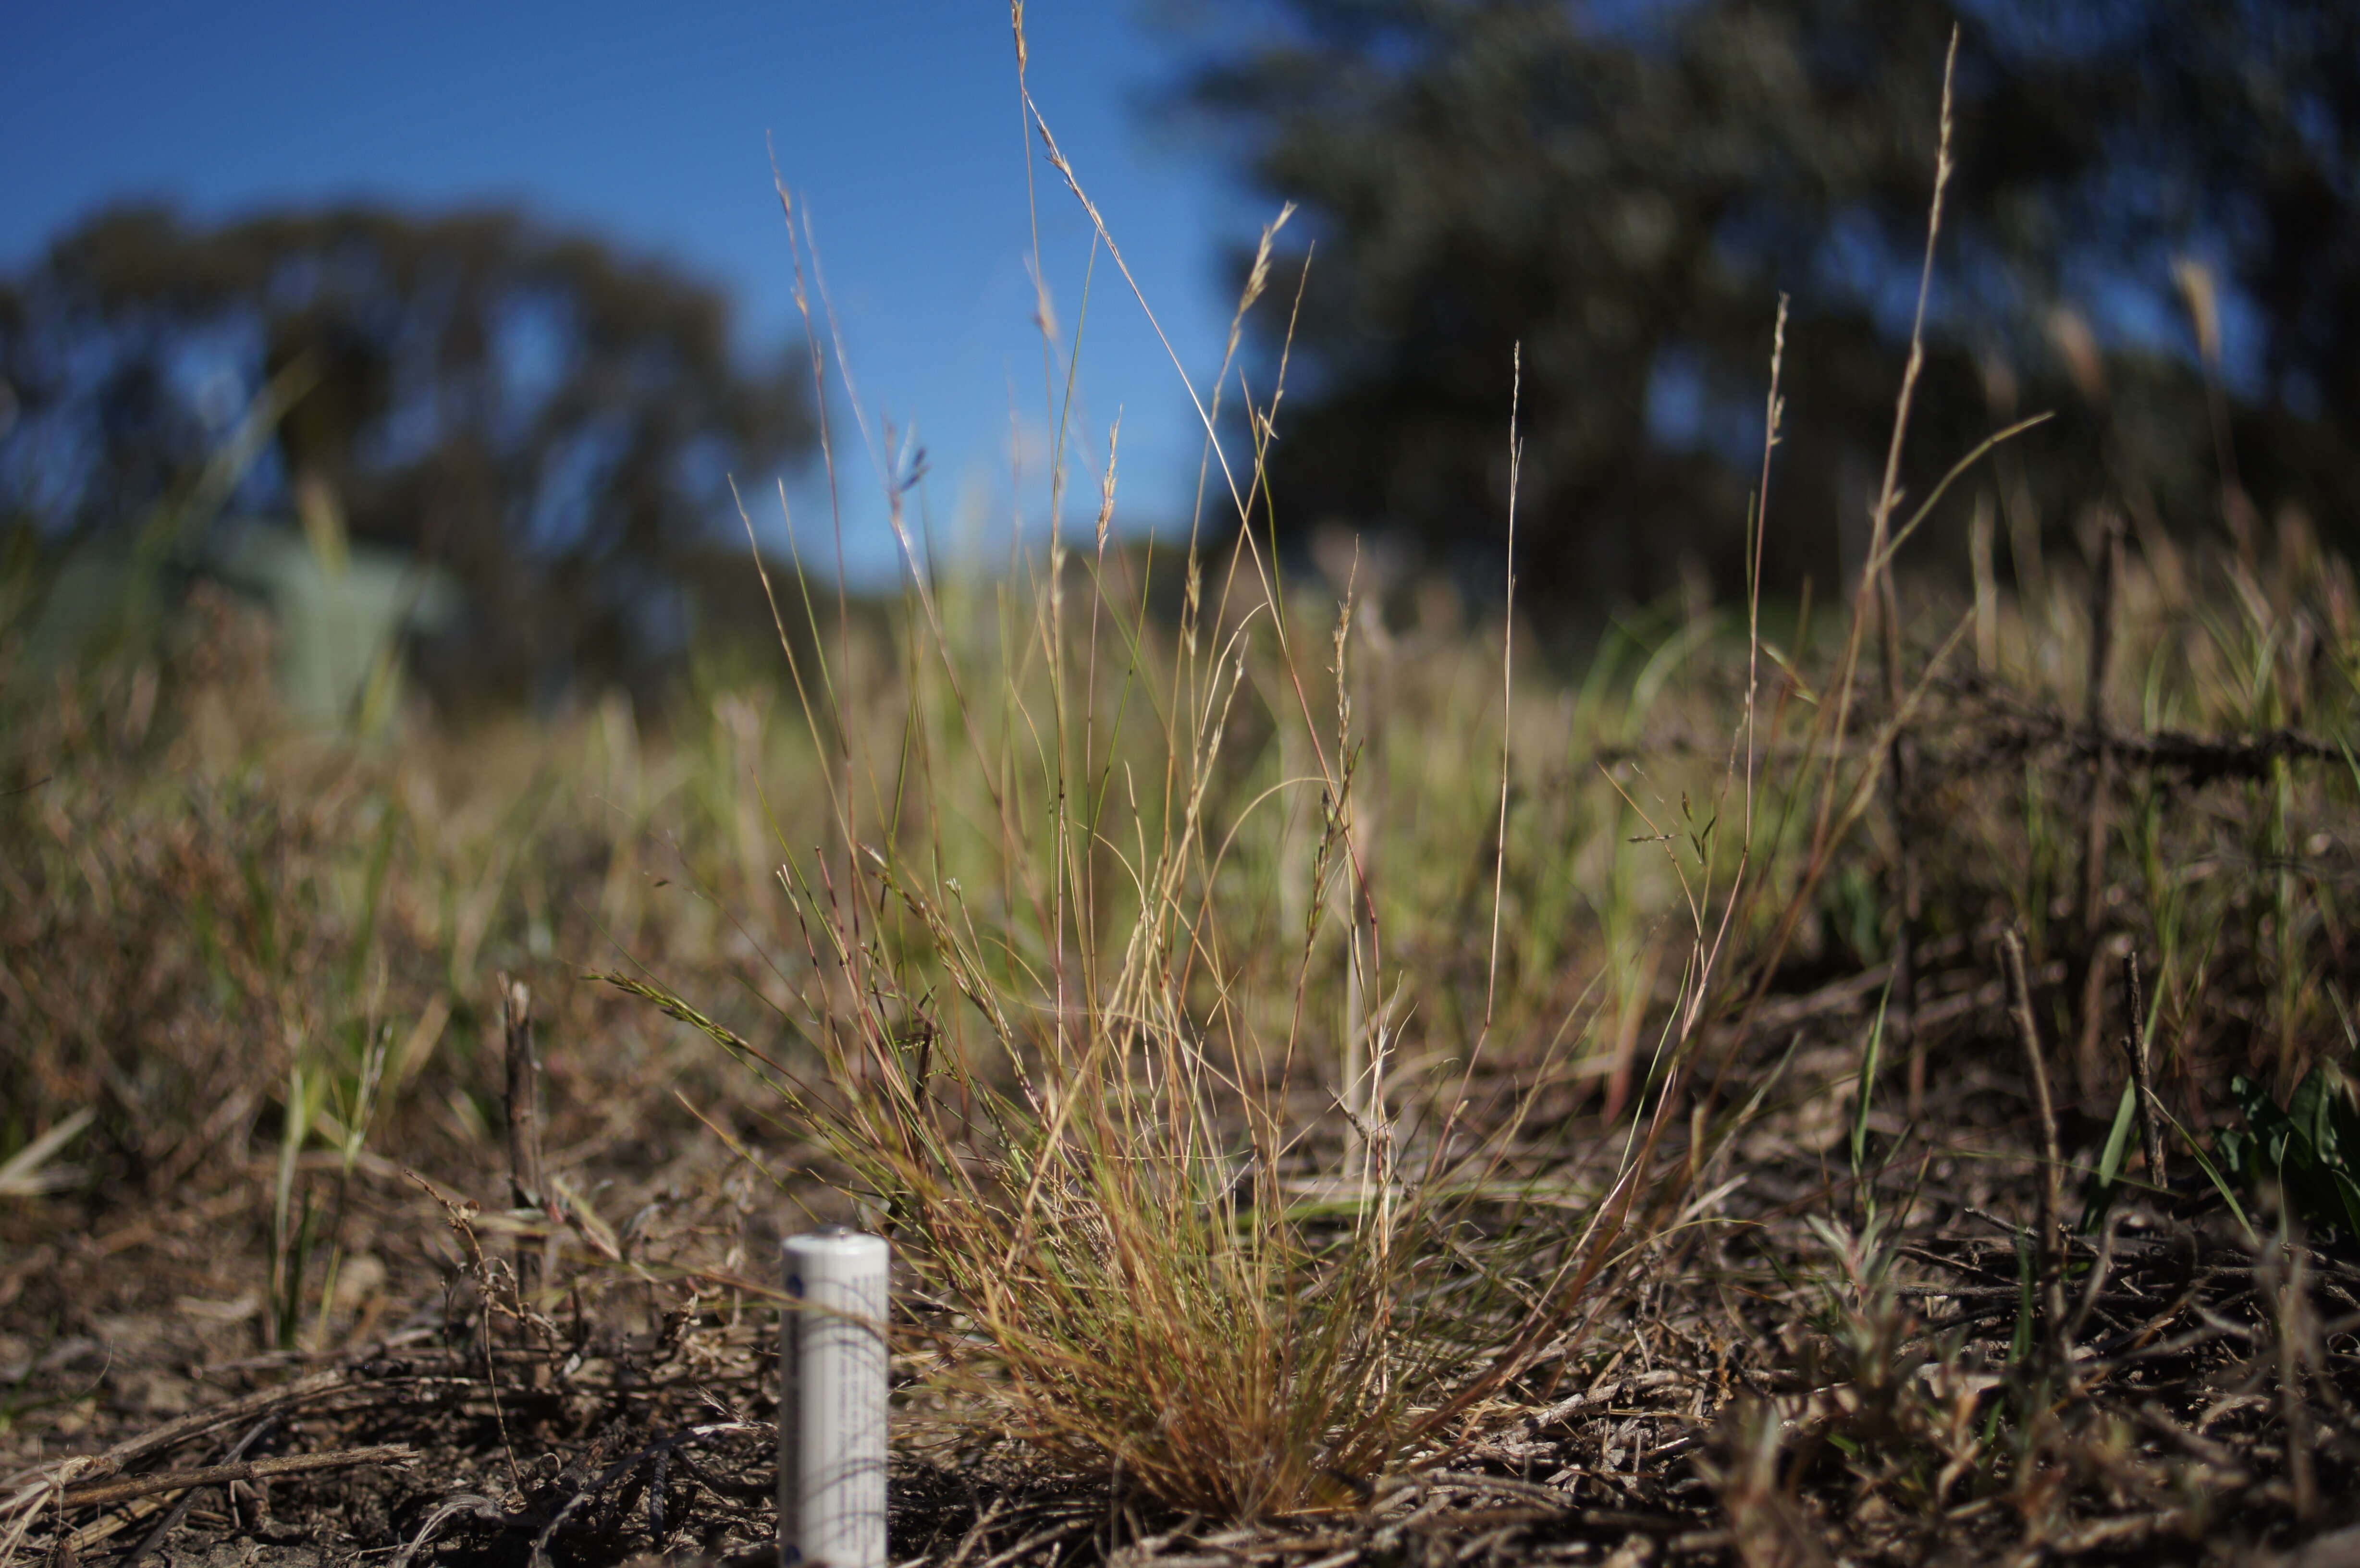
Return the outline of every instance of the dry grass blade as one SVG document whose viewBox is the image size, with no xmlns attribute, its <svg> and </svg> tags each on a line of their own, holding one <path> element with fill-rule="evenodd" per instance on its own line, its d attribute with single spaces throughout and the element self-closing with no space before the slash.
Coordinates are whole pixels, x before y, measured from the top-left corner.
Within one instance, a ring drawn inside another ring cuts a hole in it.
<svg viewBox="0 0 2360 1568">
<path fill-rule="evenodd" d="M 190 1470 L 67 1486 L 58 1497 L 58 1506 L 68 1508 L 103 1507 L 157 1493 L 365 1465 L 401 1465 L 415 1459 L 415 1451 L 407 1445 L 392 1444 L 243 1461 Z"/>
<path fill-rule="evenodd" d="M 60 1183 L 65 1178 L 48 1167 L 93 1119 L 93 1113 L 85 1107 L 75 1111 L 31 1139 L 0 1166 L 0 1197 L 24 1197 L 36 1195 Z"/>
</svg>

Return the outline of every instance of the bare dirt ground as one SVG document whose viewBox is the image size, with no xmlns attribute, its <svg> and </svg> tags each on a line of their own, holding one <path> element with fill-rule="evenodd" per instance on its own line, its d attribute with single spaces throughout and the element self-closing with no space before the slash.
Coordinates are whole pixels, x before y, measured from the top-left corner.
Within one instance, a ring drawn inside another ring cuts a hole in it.
<svg viewBox="0 0 2360 1568">
<path fill-rule="evenodd" d="M 1991 1008 L 1961 1012 L 1944 1043 L 1919 1135 L 1876 1121 L 1899 1152 L 1864 1190 L 1844 1192 L 1841 1106 L 1854 986 L 1798 1000 L 1825 1042 L 1783 1062 L 1785 1083 L 1822 1086 L 1757 1119 L 1726 1169 L 1699 1171 L 1711 1221 L 1668 1230 L 1626 1267 L 1610 1304 L 1582 1336 L 1471 1420 L 1431 1465 L 1339 1493 L 1328 1515 L 1251 1527 L 1174 1517 L 1126 1494 L 1119 1477 L 1065 1474 L 967 1427 L 916 1383 L 904 1388 L 892 1486 L 891 1555 L 969 1568 L 1115 1561 L 1189 1568 L 1533 1562 L 1830 1564 L 1839 1562 L 2342 1563 L 2354 1491 L 2360 1261 L 2280 1237 L 2256 1247 L 2198 1179 L 2125 1203 L 2049 1260 L 2061 1317 L 2026 1299 L 2041 1277 L 2027 1218 L 2038 1200 L 2016 1075 L 2000 1069 L 2006 1020 Z M 468 1209 L 462 1192 L 497 1192 L 500 1171 L 448 1172 L 430 1187 L 374 1156 L 351 1188 L 350 1234 L 371 1240 L 343 1269 L 325 1346 L 299 1353 L 255 1349 L 268 1275 L 268 1164 L 208 1190 L 170 1187 L 138 1203 L 60 1198 L 0 1209 L 0 1383 L 7 1391 L 0 1460 L 11 1472 L 82 1454 L 28 1519 L 20 1561 L 210 1565 L 770 1561 L 772 1523 L 775 1312 L 760 1289 L 786 1208 L 710 1141 L 659 1166 L 573 1171 L 609 1213 L 636 1212 L 629 1267 L 596 1258 L 580 1222 L 521 1244 L 558 1263 L 551 1312 L 518 1317 L 508 1284 L 519 1221 Z M 2062 1136 L 2081 1153 L 2107 1129 L 2068 1116 Z M 1875 1235 L 1827 1222 L 1881 1203 Z"/>
</svg>

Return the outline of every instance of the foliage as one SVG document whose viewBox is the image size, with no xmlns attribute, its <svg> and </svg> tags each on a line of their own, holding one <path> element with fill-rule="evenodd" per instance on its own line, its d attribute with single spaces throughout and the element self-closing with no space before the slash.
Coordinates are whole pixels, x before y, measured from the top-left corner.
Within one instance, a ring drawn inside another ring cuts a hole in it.
<svg viewBox="0 0 2360 1568">
<path fill-rule="evenodd" d="M 2306 1073 L 2282 1108 L 2251 1075 L 2234 1075 L 2229 1089 L 2245 1122 L 2244 1129 L 2224 1129 L 2216 1141 L 2222 1170 L 2254 1191 L 2274 1190 L 2291 1211 L 2312 1228 L 2340 1232 L 2347 1241 L 2360 1238 L 2360 1108 L 2355 1108 L 2349 1079 L 2321 1061 Z"/>
<path fill-rule="evenodd" d="M 731 339 L 728 302 L 716 289 L 663 262 L 497 207 L 425 214 L 355 205 L 284 211 L 209 225 L 154 206 L 110 209 L 59 239 L 36 266 L 0 285 L 0 366 L 17 412 L 0 436 L 0 516 L 54 535 L 121 535 L 139 527 L 224 441 L 226 425 L 269 386 L 279 408 L 271 445 L 236 489 L 236 508 L 297 515 L 331 559 L 344 537 L 385 542 L 453 568 L 468 588 L 472 613 L 429 668 L 475 697 L 520 694 L 552 678 L 646 681 L 684 654 L 683 586 L 723 523 L 736 524 L 727 482 L 733 472 L 749 483 L 803 452 L 814 437 L 808 386 L 789 357 L 748 365 Z M 182 560 L 202 541 L 169 540 Z"/>
<path fill-rule="evenodd" d="M 2360 417 L 2359 166 L 2360 27 L 2348 10 L 2251 0 L 2191 5 L 1779 0 L 1603 6 L 1551 0 L 1236 0 L 1194 57 L 1185 102 L 1253 183 L 1304 208 L 1277 268 L 1287 281 L 1316 247 L 1293 343 L 1297 387 L 1272 461 L 1277 526 L 1305 539 L 1325 525 L 1401 532 L 1481 583 L 1499 581 L 1506 469 L 1495 428 L 1512 344 L 1522 343 L 1526 430 L 1517 572 L 1542 598 L 1600 609 L 1663 593 L 1701 569 L 1727 593 L 1741 584 L 1740 496 L 1754 464 L 1768 300 L 1794 297 L 1792 416 L 1771 587 L 1838 581 L 1853 571 L 1881 449 L 1872 444 L 1908 341 L 1909 301 L 1937 117 L 1930 62 L 1960 25 L 1959 158 L 1908 488 L 1922 495 L 1939 460 L 2025 408 L 2068 415 L 2008 461 L 2052 523 L 2100 501 L 2172 529 L 2252 526 L 2242 485 L 2345 526 L 2360 498 L 2360 468 L 2335 432 Z M 2021 570 L 2039 523 L 2011 514 Z M 1918 551 L 1964 564 L 1957 532 Z M 2201 307 L 2185 327 L 2176 291 Z"/>
</svg>

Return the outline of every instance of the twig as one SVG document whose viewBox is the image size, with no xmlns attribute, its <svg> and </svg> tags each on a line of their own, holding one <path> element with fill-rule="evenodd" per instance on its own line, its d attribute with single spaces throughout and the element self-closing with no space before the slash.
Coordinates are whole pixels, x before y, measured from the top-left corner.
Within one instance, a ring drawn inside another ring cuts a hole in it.
<svg viewBox="0 0 2360 1568">
<path fill-rule="evenodd" d="M 155 1493 L 362 1465 L 409 1463 L 417 1454 L 407 1445 L 394 1444 L 266 1458 L 183 1471 L 132 1477 L 66 1488 L 59 1503 L 68 1508 L 107 1506 Z"/>
<path fill-rule="evenodd" d="M 257 1392 L 209 1410 L 197 1411 L 107 1449 L 100 1462 L 113 1471 L 184 1442 L 267 1413 L 289 1409 L 355 1387 L 366 1387 L 369 1380 L 341 1368 L 316 1374 Z"/>
<path fill-rule="evenodd" d="M 541 1133 L 530 993 L 524 983 L 499 976 L 506 1040 L 507 1093 L 506 1105 L 514 1207 L 522 1209 L 541 1207 L 546 1189 L 543 1179 Z M 537 1237 L 520 1238 L 515 1261 L 519 1298 L 529 1301 L 537 1290 L 540 1260 Z"/>
<path fill-rule="evenodd" d="M 2202 1463 L 2230 1475 L 2243 1473 L 2238 1457 L 2230 1449 L 2181 1426 L 2162 1406 L 2150 1399 L 2131 1409 L 2131 1413 L 2141 1426 Z"/>
<path fill-rule="evenodd" d="M 535 1568 L 541 1568 L 549 1563 L 548 1544 L 570 1518 L 614 1484 L 650 1459 L 661 1463 L 680 1449 L 717 1435 L 762 1430 L 743 1421 L 731 1421 L 700 1425 L 662 1438 L 613 1462 L 592 1482 L 565 1501 L 548 1519 L 530 1546 L 529 1560 Z"/>
<path fill-rule="evenodd" d="M 2015 1021 L 2034 1087 L 2043 1143 L 2044 1167 L 2042 1181 L 2037 1185 L 2037 1253 L 2044 1299 L 2055 1283 L 2055 1215 L 2059 1202 L 2058 1184 L 2061 1164 L 2054 1110 L 2041 1043 L 2028 984 L 2023 943 L 2014 930 L 2004 932 L 2000 941 Z M 2052 1311 L 2050 1323 L 2058 1323 Z"/>
<path fill-rule="evenodd" d="M 2087 759 L 2106 749 L 2121 765 L 2176 771 L 2192 787 L 2227 779 L 2267 779 L 2280 760 L 2341 762 L 2346 755 L 2341 744 L 2285 727 L 2243 735 L 2208 735 L 2179 731 L 2136 732 L 2076 721 L 2050 706 L 2032 702 L 1970 670 L 1941 681 L 1945 689 L 2001 713 L 2004 723 L 1972 733 L 1971 746 L 1996 759 L 2011 757 L 2033 747 L 2060 746 Z"/>
<path fill-rule="evenodd" d="M 406 1568 L 449 1520 L 466 1514 L 489 1522 L 505 1522 L 508 1518 L 500 1505 L 488 1497 L 473 1493 L 458 1493 L 446 1497 L 426 1519 L 417 1532 L 392 1558 L 390 1568 Z"/>
<path fill-rule="evenodd" d="M 2165 731 L 2141 736 L 2109 730 L 2102 735 L 2076 733 L 2059 736 L 2081 750 L 2104 744 L 2121 758 L 2181 772 L 2191 786 L 2227 778 L 2266 778 L 2278 762 L 2287 760 L 2341 761 L 2344 754 L 2339 746 L 2293 730 L 2282 728 L 2246 737 L 2215 737 Z"/>
<path fill-rule="evenodd" d="M 1855 1016 L 1867 1012 L 1867 1000 L 1892 973 L 1890 965 L 1877 965 L 1804 995 L 1763 1004 L 1752 1020 L 1752 1034 L 1766 1034 L 1788 1029 L 1829 1017 Z M 1950 993 L 1919 1005 L 1918 1023 L 1929 1029 L 1982 1010 L 2008 1006 L 2009 995 L 2004 980 Z M 2030 977 L 2043 986 L 2062 983 L 2067 971 L 2063 961 L 2052 961 Z M 1716 1026 L 1705 1038 L 1724 1044 L 1743 1037 L 1736 1024 Z"/>
<path fill-rule="evenodd" d="M 2316 1517 L 2320 1502 L 2314 1457 L 2311 1413 L 2305 1393 L 2304 1364 L 2314 1353 L 2302 1248 L 2259 1248 L 2256 1270 L 2256 1285 L 2267 1291 L 2275 1334 L 2277 1383 L 2287 1452 L 2287 1474 L 2296 1518 L 2308 1522 Z"/>
<path fill-rule="evenodd" d="M 192 1488 L 174 1504 L 163 1519 L 121 1559 L 120 1568 L 131 1568 L 175 1530 L 192 1508 L 199 1494 L 198 1489 Z M 221 1455 L 220 1464 L 231 1464 L 239 1460 L 277 1421 L 276 1414 L 266 1416 L 252 1427 Z"/>
</svg>

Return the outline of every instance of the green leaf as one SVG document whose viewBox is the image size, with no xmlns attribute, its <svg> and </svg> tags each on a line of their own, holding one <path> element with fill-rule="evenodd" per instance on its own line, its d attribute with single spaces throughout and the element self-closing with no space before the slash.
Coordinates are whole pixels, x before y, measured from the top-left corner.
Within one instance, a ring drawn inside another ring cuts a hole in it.
<svg viewBox="0 0 2360 1568">
<path fill-rule="evenodd" d="M 2274 1173 L 2283 1168 L 2295 1128 L 2287 1115 L 2274 1103 L 2257 1082 L 2242 1073 L 2233 1076 L 2230 1087 L 2257 1146 L 2257 1170 Z"/>
<path fill-rule="evenodd" d="M 2257 1144 L 2249 1133 L 2229 1128 L 2216 1138 L 2216 1149 L 2223 1166 L 2232 1176 L 2240 1181 L 2250 1182 L 2257 1178 Z"/>
<path fill-rule="evenodd" d="M 2360 1110 L 2356 1110 L 2348 1093 L 2329 1095 L 2329 1124 L 2333 1133 L 2333 1146 L 2331 1161 L 2333 1169 L 2348 1171 L 2355 1156 L 2360 1156 Z"/>
<path fill-rule="evenodd" d="M 2286 1119 L 2292 1136 L 2289 1149 L 2300 1169 L 2307 1171 L 2331 1166 L 2333 1143 L 2328 1111 L 2332 1093 L 2322 1070 L 2315 1065 L 2298 1085 L 2287 1107 Z"/>
<path fill-rule="evenodd" d="M 2098 1178 L 2102 1184 L 2111 1186 L 2117 1179 L 2126 1154 L 2135 1120 L 2136 1094 L 2136 1083 L 2125 1081 L 2098 1167 Z"/>
<path fill-rule="evenodd" d="M 2360 1239 L 2360 1182 L 2340 1169 L 2330 1171 L 2330 1175 L 2341 1207 L 2340 1223 L 2349 1236 Z"/>
<path fill-rule="evenodd" d="M 400 821 L 398 813 L 389 802 L 384 808 L 379 830 L 371 851 L 365 876 L 360 920 L 348 954 L 344 975 L 344 986 L 346 996 L 357 996 L 366 975 L 382 908 L 387 877 Z"/>
<path fill-rule="evenodd" d="M 2020 1367 L 2028 1360 L 2033 1347 L 2036 1286 L 2036 1271 L 2032 1249 L 2026 1239 L 2020 1236 L 2016 1240 L 2019 1289 L 2018 1311 L 2011 1342 L 2010 1367 Z"/>
<path fill-rule="evenodd" d="M 1866 1161 L 1870 1112 L 1880 1063 L 1882 1043 L 1892 981 L 1888 976 L 1862 1060 L 1857 1080 L 1855 1115 L 1851 1141 L 1851 1168 L 1856 1181 L 1863 1174 Z"/>
<path fill-rule="evenodd" d="M 2085 1193 L 2084 1210 L 2078 1228 L 2086 1233 L 2094 1229 L 2110 1205 L 2129 1144 L 2136 1116 L 2136 1083 L 2125 1082 L 2098 1166 Z"/>
<path fill-rule="evenodd" d="M 2231 1094 L 2250 1124 L 2262 1117 L 2276 1114 L 2277 1108 L 2253 1079 L 2243 1073 L 2233 1074 L 2230 1083 Z"/>
</svg>

